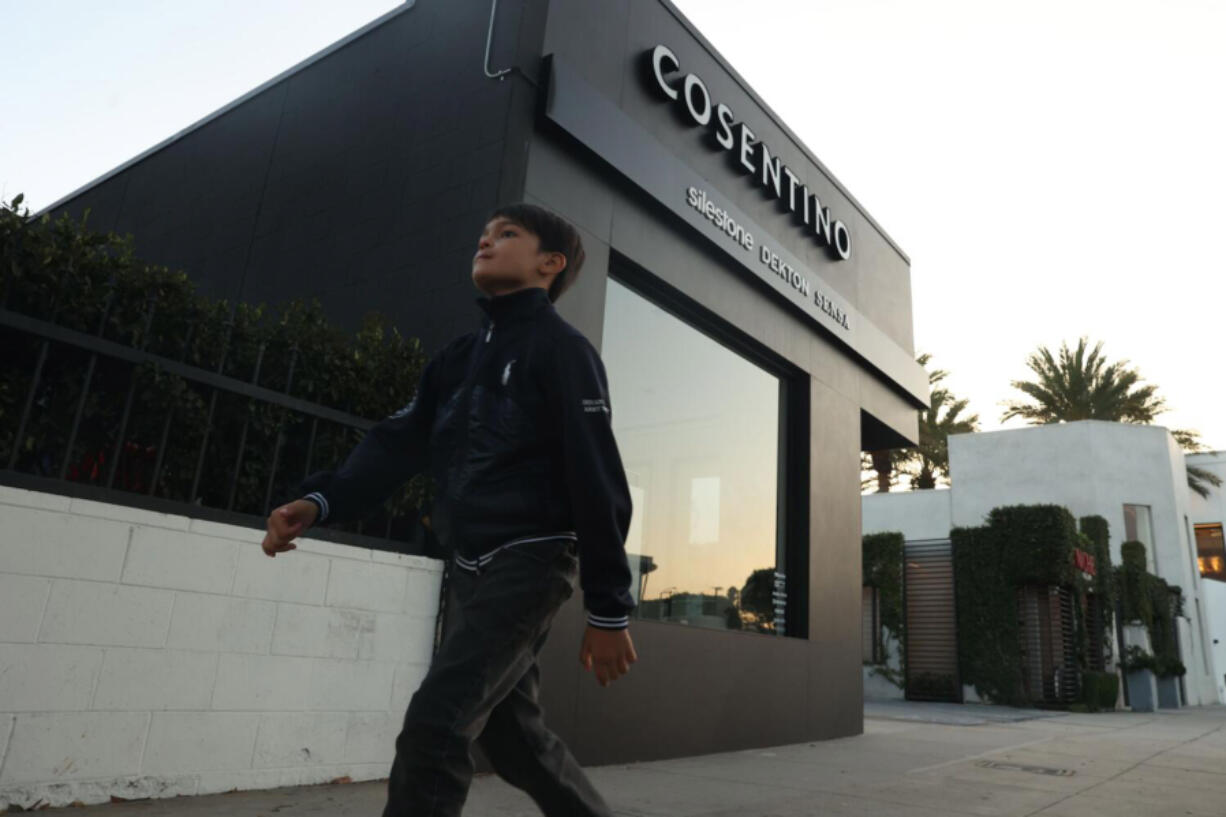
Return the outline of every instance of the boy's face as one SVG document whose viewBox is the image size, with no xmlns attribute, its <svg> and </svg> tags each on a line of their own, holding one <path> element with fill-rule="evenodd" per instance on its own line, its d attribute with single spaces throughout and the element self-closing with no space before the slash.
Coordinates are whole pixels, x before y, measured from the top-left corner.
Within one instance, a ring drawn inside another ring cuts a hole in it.
<svg viewBox="0 0 1226 817">
<path fill-rule="evenodd" d="M 541 252 L 538 236 L 517 223 L 501 217 L 487 223 L 479 239 L 472 267 L 472 279 L 479 290 L 488 296 L 505 294 L 529 287 L 548 288 L 556 276 L 566 265 L 565 255 L 557 252 Z"/>
</svg>

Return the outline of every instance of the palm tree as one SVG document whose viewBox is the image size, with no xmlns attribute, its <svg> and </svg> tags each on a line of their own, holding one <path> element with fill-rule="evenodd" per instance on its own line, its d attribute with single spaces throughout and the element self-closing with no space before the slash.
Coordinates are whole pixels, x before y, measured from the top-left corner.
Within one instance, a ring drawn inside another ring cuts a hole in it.
<svg viewBox="0 0 1226 817">
<path fill-rule="evenodd" d="M 861 490 L 865 491 L 875 485 L 878 493 L 888 493 L 893 486 L 897 485 L 901 467 L 907 456 L 908 449 L 887 449 L 861 453 L 861 469 L 862 473 Z"/>
<path fill-rule="evenodd" d="M 1011 385 L 1027 396 L 1028 400 L 1006 401 L 1002 422 L 1019 416 L 1034 425 L 1093 419 L 1147 425 L 1167 408 L 1165 400 L 1157 394 L 1157 385 L 1143 383 L 1139 371 L 1126 360 L 1109 363 L 1102 352 L 1102 341 L 1089 350 L 1087 338 L 1082 337 L 1074 350 L 1063 342 L 1057 356 L 1042 345 L 1026 359 L 1026 366 L 1036 375 L 1034 380 L 1012 380 Z M 1203 497 L 1208 497 L 1209 485 L 1220 486 L 1223 480 L 1204 469 L 1188 467 L 1188 486 Z M 1186 451 L 1203 450 L 1197 431 L 1175 429 L 1171 433 Z"/>
<path fill-rule="evenodd" d="M 911 451 L 907 464 L 913 489 L 932 489 L 936 487 L 938 476 L 949 479 L 948 437 L 952 434 L 969 433 L 978 430 L 979 419 L 977 414 L 962 415 L 970 402 L 965 398 L 957 399 L 947 388 L 938 386 L 950 374 L 944 370 L 931 370 L 929 374 L 929 383 L 931 387 L 929 408 L 919 411 L 919 445 Z M 916 359 L 922 365 L 927 365 L 931 358 L 930 354 L 925 354 Z"/>
<path fill-rule="evenodd" d="M 1188 487 L 1203 498 L 1208 498 L 1210 491 L 1210 486 L 1219 487 L 1223 484 L 1222 478 L 1210 471 L 1196 466 L 1186 465 Z M 1188 452 L 1195 452 L 1207 450 L 1206 446 L 1202 443 L 1198 432 L 1190 430 L 1171 430 L 1172 434 L 1183 449 Z"/>
<path fill-rule="evenodd" d="M 1012 381 L 1011 386 L 1023 392 L 1030 401 L 1007 401 L 1002 421 L 1020 417 L 1035 425 L 1093 419 L 1149 425 L 1166 408 L 1165 401 L 1157 395 L 1155 385 L 1141 385 L 1140 373 L 1124 359 L 1108 365 L 1100 342 L 1087 352 L 1088 341 L 1084 336 L 1073 351 L 1063 342 L 1057 358 L 1047 347 L 1041 346 L 1027 358 L 1026 365 L 1037 376 L 1034 381 Z"/>
<path fill-rule="evenodd" d="M 937 386 L 950 374 L 944 370 L 931 370 L 929 374 L 930 406 L 919 412 L 919 443 L 917 447 L 870 452 L 862 457 L 862 472 L 876 472 L 877 492 L 887 492 L 898 480 L 899 476 L 908 475 L 912 489 L 935 489 L 938 476 L 949 478 L 947 438 L 951 434 L 977 431 L 979 419 L 977 415 L 960 416 L 968 406 L 969 400 L 955 398 L 947 388 Z M 926 368 L 931 360 L 931 355 L 926 353 L 917 357 L 917 362 Z M 866 478 L 862 475 L 862 489 L 870 487 L 874 479 L 871 475 Z"/>
</svg>

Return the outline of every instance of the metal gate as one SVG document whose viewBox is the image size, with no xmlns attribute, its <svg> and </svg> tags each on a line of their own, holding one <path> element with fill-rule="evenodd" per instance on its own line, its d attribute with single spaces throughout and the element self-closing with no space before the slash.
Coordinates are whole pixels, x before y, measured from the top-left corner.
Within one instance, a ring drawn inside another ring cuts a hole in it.
<svg viewBox="0 0 1226 817">
<path fill-rule="evenodd" d="M 1017 594 L 1024 691 L 1030 701 L 1040 704 L 1060 704 L 1073 702 L 1078 697 L 1080 681 L 1076 658 L 1074 604 L 1072 591 L 1067 587 L 1027 585 L 1019 589 Z"/>
<path fill-rule="evenodd" d="M 862 586 L 862 664 L 869 665 L 881 663 L 885 660 L 882 648 L 880 612 L 880 596 L 877 587 Z"/>
<path fill-rule="evenodd" d="M 958 673 L 953 565 L 950 540 L 910 541 L 905 544 L 904 559 L 905 564 L 904 579 L 906 619 L 906 696 L 908 700 L 961 701 L 961 686 Z"/>
</svg>

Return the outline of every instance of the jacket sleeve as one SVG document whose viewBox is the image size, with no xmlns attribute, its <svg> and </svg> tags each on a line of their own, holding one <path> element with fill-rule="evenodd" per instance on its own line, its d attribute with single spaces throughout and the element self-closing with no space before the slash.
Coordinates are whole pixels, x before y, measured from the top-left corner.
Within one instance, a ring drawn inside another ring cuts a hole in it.
<svg viewBox="0 0 1226 817">
<path fill-rule="evenodd" d="M 393 492 L 411 477 L 427 469 L 429 465 L 429 439 L 437 401 L 438 371 L 441 366 L 441 354 L 432 359 L 423 372 L 415 395 L 409 404 L 372 427 L 337 470 L 316 472 L 303 481 L 300 490 L 303 498 L 317 505 L 319 512 L 316 523 L 349 521 L 361 518 L 383 503 Z"/>
<path fill-rule="evenodd" d="M 632 511 L 630 495 L 623 466 L 612 431 L 611 410 L 605 369 L 596 351 L 584 337 L 566 335 L 555 346 L 555 365 L 550 379 L 554 386 L 553 398 L 560 427 L 562 462 L 576 531 L 580 565 L 580 581 L 590 626 L 606 629 L 625 629 L 628 625 L 628 613 L 636 606 L 630 591 L 632 577 L 624 547 Z"/>
</svg>

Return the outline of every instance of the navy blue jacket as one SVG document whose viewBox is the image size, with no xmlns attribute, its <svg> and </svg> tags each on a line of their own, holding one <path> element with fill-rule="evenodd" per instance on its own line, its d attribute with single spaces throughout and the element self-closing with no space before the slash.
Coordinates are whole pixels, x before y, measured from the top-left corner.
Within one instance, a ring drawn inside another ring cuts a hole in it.
<svg viewBox="0 0 1226 817">
<path fill-rule="evenodd" d="M 430 527 L 462 568 L 481 569 L 500 549 L 540 538 L 576 538 L 588 624 L 607 629 L 625 628 L 634 602 L 629 590 L 631 577 L 624 546 L 631 515 L 631 501 L 623 467 L 613 435 L 606 372 L 592 344 L 558 314 L 544 289 L 531 288 L 477 301 L 487 315 L 481 330 L 456 339 L 428 363 L 412 402 L 371 429 L 337 471 L 312 474 L 302 488 L 320 508 L 319 521 L 348 521 L 370 512 L 415 473 L 430 472 L 437 485 Z"/>
</svg>

